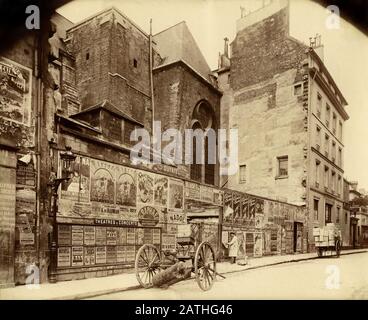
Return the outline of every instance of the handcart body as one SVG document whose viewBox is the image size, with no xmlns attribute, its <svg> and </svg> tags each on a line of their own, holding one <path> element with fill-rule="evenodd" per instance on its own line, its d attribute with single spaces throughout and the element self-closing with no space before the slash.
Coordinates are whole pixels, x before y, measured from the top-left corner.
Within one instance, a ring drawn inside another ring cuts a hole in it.
<svg viewBox="0 0 368 320">
<path fill-rule="evenodd" d="M 318 256 L 321 257 L 328 252 L 335 252 L 336 256 L 339 257 L 341 250 L 341 243 L 342 241 L 341 232 L 338 228 L 334 223 L 329 223 L 324 227 L 320 228 L 318 227 L 314 227 L 313 230 L 314 241 Z"/>
</svg>

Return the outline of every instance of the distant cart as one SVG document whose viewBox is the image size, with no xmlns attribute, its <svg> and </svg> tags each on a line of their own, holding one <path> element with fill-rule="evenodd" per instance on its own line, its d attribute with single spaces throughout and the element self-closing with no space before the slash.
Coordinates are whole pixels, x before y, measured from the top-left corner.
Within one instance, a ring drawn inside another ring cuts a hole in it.
<svg viewBox="0 0 368 320">
<path fill-rule="evenodd" d="M 334 223 L 329 223 L 324 227 L 320 228 L 318 227 L 313 227 L 313 233 L 316 250 L 319 257 L 325 256 L 328 253 L 332 254 L 335 253 L 336 257 L 340 257 L 342 239 L 341 232 L 338 228 Z"/>
<path fill-rule="evenodd" d="M 189 224 L 180 226 L 179 234 L 176 239 L 177 247 L 173 250 L 160 250 L 155 246 L 151 244 L 146 244 L 139 248 L 136 256 L 135 265 L 136 278 L 143 288 L 149 288 L 154 286 L 155 277 L 162 275 L 169 269 L 176 270 L 175 267 L 181 262 L 185 262 L 185 271 L 182 273 L 187 275 L 181 279 L 186 279 L 191 273 L 195 274 L 196 281 L 199 287 L 205 291 L 210 290 L 218 274 L 216 271 L 216 259 L 215 252 L 211 244 L 205 241 L 196 246 L 194 238 L 191 232 L 191 227 Z M 180 281 L 177 277 L 173 283 Z M 169 278 L 170 274 L 166 277 Z"/>
</svg>

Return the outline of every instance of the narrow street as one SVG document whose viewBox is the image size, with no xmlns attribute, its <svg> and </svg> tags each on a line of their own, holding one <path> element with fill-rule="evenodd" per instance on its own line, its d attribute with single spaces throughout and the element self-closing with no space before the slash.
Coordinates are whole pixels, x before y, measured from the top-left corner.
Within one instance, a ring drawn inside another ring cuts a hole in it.
<svg viewBox="0 0 368 320">
<path fill-rule="evenodd" d="M 95 297 L 92 299 L 194 299 L 368 299 L 368 275 L 366 271 L 368 266 L 368 253 L 362 253 L 342 256 L 338 258 L 332 257 L 273 266 L 230 274 L 224 279 L 219 278 L 210 291 L 204 292 L 200 290 L 194 279 L 179 283 L 167 289 L 142 289 Z"/>
</svg>

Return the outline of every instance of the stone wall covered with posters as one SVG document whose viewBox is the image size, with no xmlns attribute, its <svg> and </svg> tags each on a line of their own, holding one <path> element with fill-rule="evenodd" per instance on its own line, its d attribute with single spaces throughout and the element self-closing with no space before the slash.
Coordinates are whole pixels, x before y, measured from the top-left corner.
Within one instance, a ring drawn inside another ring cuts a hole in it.
<svg viewBox="0 0 368 320">
<path fill-rule="evenodd" d="M 273 200 L 258 197 L 238 192 L 228 190 L 224 192 L 224 209 L 222 231 L 222 255 L 227 256 L 227 245 L 230 236 L 230 232 L 236 232 L 239 242 L 239 257 L 250 256 L 258 257 L 259 256 L 277 254 L 287 254 L 295 252 L 307 252 L 307 218 L 305 208 Z"/>
<path fill-rule="evenodd" d="M 61 186 L 57 218 L 58 222 L 58 270 L 60 279 L 67 278 L 78 267 L 97 274 L 110 269 L 114 272 L 129 267 L 133 266 L 136 253 L 141 245 L 151 243 L 159 247 L 163 244 L 168 247 L 175 247 L 176 241 L 177 225 L 186 223 L 186 218 L 184 212 L 184 182 L 180 180 L 154 173 L 87 157 L 78 156 L 74 165 L 74 177 L 68 182 Z"/>
</svg>

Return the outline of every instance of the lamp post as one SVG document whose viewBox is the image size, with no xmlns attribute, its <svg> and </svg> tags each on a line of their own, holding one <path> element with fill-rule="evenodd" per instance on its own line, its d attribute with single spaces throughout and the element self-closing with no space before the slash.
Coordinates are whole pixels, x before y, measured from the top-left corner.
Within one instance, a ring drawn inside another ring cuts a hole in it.
<svg viewBox="0 0 368 320">
<path fill-rule="evenodd" d="M 50 252 L 50 262 L 49 283 L 57 283 L 57 276 L 56 278 L 57 271 L 57 223 L 58 201 L 58 191 L 59 187 L 62 182 L 70 180 L 72 177 L 73 172 L 72 170 L 72 166 L 76 158 L 76 157 L 71 150 L 71 147 L 66 146 L 65 151 L 60 151 L 60 159 L 62 167 L 62 178 L 51 178 L 51 180 L 48 184 L 52 189 L 53 209 L 52 226 L 53 224 L 52 233 L 52 238 Z"/>
</svg>

